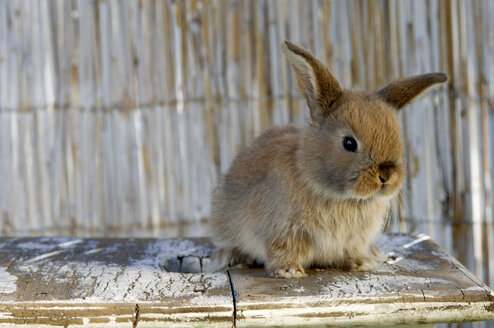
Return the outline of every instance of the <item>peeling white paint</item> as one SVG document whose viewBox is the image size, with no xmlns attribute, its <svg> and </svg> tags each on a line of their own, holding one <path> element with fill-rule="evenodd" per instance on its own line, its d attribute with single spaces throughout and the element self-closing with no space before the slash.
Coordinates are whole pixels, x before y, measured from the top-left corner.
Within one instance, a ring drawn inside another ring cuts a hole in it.
<svg viewBox="0 0 494 328">
<path fill-rule="evenodd" d="M 153 240 L 129 249 L 125 242 L 103 243 L 92 240 L 54 240 L 54 249 L 45 241 L 38 243 L 40 249 L 31 248 L 34 243 L 24 243 L 22 255 L 12 266 L 18 276 L 36 277 L 38 286 L 78 286 L 61 293 L 63 299 L 23 302 L 12 298 L 2 304 L 14 310 L 69 313 L 77 313 L 84 326 L 92 327 L 101 326 L 127 326 L 132 319 L 134 304 L 141 305 L 140 317 L 150 326 L 179 326 L 186 322 L 206 321 L 210 318 L 219 318 L 220 325 L 231 325 L 227 321 L 233 310 L 229 281 L 225 272 L 184 274 L 179 272 L 166 272 L 162 265 L 169 260 L 188 259 L 193 262 L 201 256 L 207 256 L 209 249 L 196 241 L 164 240 Z M 242 271 L 231 272 L 237 291 L 238 326 L 248 325 L 320 324 L 363 324 L 381 322 L 385 324 L 402 320 L 412 323 L 434 310 L 435 318 L 447 317 L 462 320 L 474 315 L 489 317 L 488 302 L 439 302 L 448 293 L 453 293 L 456 299 L 470 295 L 486 295 L 490 290 L 481 283 L 451 257 L 426 241 L 426 236 L 420 236 L 414 244 L 414 237 L 395 236 L 392 241 L 383 237 L 379 244 L 384 253 L 393 258 L 376 270 L 365 273 L 338 273 L 321 270 L 313 272 L 314 277 L 290 280 L 267 278 L 261 271 L 244 273 L 243 281 L 254 283 L 243 290 L 235 280 Z M 15 287 L 17 278 L 0 267 L 0 294 L 5 280 Z M 108 309 L 105 304 L 125 304 L 125 314 Z M 443 263 L 441 267 L 450 268 L 452 272 L 445 275 L 437 272 L 437 261 Z M 106 318 L 110 321 L 101 325 L 90 321 L 95 318 Z M 2 308 L 1 319 L 10 320 L 12 315 Z M 459 278 L 461 290 L 450 279 Z M 208 291 L 214 288 L 222 291 L 217 295 Z M 217 307 L 211 311 L 204 311 L 208 306 Z M 41 312 L 37 318 L 49 318 Z M 433 251 L 436 256 L 431 260 Z"/>
<path fill-rule="evenodd" d="M 229 282 L 224 272 L 210 273 L 185 274 L 176 272 L 167 272 L 161 269 L 156 265 L 148 265 L 150 260 L 136 261 L 131 265 L 124 267 L 96 262 L 80 262 L 68 261 L 63 264 L 46 262 L 43 267 L 46 272 L 58 272 L 56 284 L 66 285 L 76 276 L 78 289 L 72 291 L 74 301 L 84 303 L 119 302 L 138 302 L 143 301 L 143 295 L 148 294 L 149 299 L 158 299 L 174 297 L 188 297 L 199 300 L 202 296 L 201 290 L 223 286 Z M 19 264 L 16 268 L 20 274 L 32 272 L 33 268 L 32 263 L 45 259 L 61 251 L 56 251 L 44 254 Z M 46 276 L 47 281 L 54 277 Z M 87 295 L 90 290 L 92 295 Z M 185 286 L 196 286 L 190 288 Z"/>
<path fill-rule="evenodd" d="M 95 254 L 102 251 L 104 249 L 102 248 L 97 248 L 93 249 L 88 250 L 90 251 L 86 251 L 82 254 L 86 255 Z"/>
<path fill-rule="evenodd" d="M 102 248 L 97 248 L 93 249 L 83 252 L 83 254 L 88 255 L 97 253 L 103 250 Z"/>
<path fill-rule="evenodd" d="M 17 289 L 17 277 L 7 272 L 5 267 L 0 267 L 0 293 L 11 294 L 11 293 L 15 293 Z"/>
<path fill-rule="evenodd" d="M 64 251 L 60 250 L 56 250 L 58 251 L 54 251 L 37 256 L 27 260 L 24 262 L 28 264 L 40 261 L 48 258 L 59 254 Z"/>
<path fill-rule="evenodd" d="M 49 244 L 33 241 L 28 241 L 26 242 L 20 243 L 15 246 L 17 247 L 27 249 L 38 250 L 44 252 L 49 252 L 54 249 L 57 246 L 53 244 Z"/>
<path fill-rule="evenodd" d="M 81 239 L 73 239 L 75 240 L 71 240 L 58 244 L 58 247 L 63 248 L 65 248 L 70 247 L 83 242 L 83 240 Z"/>
<path fill-rule="evenodd" d="M 416 239 L 406 244 L 401 246 L 401 247 L 406 249 L 418 244 L 424 241 L 430 240 L 430 237 L 427 235 L 423 234 L 419 234 Z"/>
<path fill-rule="evenodd" d="M 380 274 L 370 273 L 363 276 L 351 278 L 344 276 L 335 275 L 332 280 L 331 284 L 326 285 L 321 287 L 322 292 L 325 296 L 333 298 L 343 298 L 346 300 L 357 300 L 362 298 L 371 299 L 375 296 L 378 302 L 388 296 L 395 299 L 397 294 L 389 293 L 390 288 L 396 292 L 405 291 L 406 289 L 408 295 L 413 295 L 414 291 L 416 296 L 423 297 L 421 289 L 429 284 L 435 284 L 435 286 L 446 285 L 450 283 L 441 278 L 433 278 L 415 277 L 411 278 L 407 276 L 392 274 Z M 427 293 L 424 297 L 433 299 L 433 295 Z M 397 290 L 396 286 L 402 286 Z"/>
</svg>

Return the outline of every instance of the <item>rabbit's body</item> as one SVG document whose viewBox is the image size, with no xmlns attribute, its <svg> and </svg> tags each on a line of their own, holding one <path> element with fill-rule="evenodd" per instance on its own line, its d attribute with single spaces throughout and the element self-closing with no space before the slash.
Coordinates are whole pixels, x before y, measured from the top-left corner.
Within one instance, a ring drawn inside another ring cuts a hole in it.
<svg viewBox="0 0 494 328">
<path fill-rule="evenodd" d="M 311 127 L 299 129 L 292 126 L 281 128 L 273 127 L 256 139 L 251 145 L 240 152 L 221 182 L 213 194 L 213 217 L 216 221 L 216 238 L 221 247 L 227 249 L 235 249 L 261 263 L 269 263 L 266 250 L 271 243 L 292 235 L 293 244 L 297 243 L 301 246 L 285 245 L 292 248 L 294 260 L 302 266 L 330 266 L 363 270 L 373 267 L 379 259 L 368 252 L 372 249 L 371 244 L 381 228 L 390 204 L 391 197 L 381 196 L 365 199 L 338 199 L 330 191 L 314 185 L 307 173 L 305 161 L 313 156 L 318 156 L 320 149 L 316 149 L 314 154 L 307 153 L 312 149 L 304 144 L 311 139 Z"/>
<path fill-rule="evenodd" d="M 385 89 L 376 94 L 342 90 L 326 69 L 305 51 L 287 42 L 285 50 L 297 73 L 299 87 L 306 98 L 311 110 L 312 124 L 300 129 L 291 126 L 269 129 L 238 155 L 213 193 L 212 206 L 213 231 L 217 245 L 231 257 L 247 258 L 265 264 L 267 271 L 278 277 L 299 277 L 305 275 L 304 268 L 312 265 L 337 267 L 345 269 L 370 270 L 384 260 L 373 240 L 381 229 L 392 200 L 400 189 L 404 176 L 401 134 L 395 108 L 386 101 L 398 94 L 394 89 Z M 309 72 L 304 75 L 302 71 L 307 68 Z"/>
</svg>

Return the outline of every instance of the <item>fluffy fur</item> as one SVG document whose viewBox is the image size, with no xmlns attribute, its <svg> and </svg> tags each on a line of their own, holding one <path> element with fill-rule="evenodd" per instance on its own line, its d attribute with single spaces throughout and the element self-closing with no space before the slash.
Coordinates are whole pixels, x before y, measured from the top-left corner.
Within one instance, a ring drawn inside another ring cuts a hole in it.
<svg viewBox="0 0 494 328">
<path fill-rule="evenodd" d="M 342 89 L 326 67 L 305 50 L 285 40 L 281 47 L 295 71 L 299 88 L 310 109 L 311 122 L 303 128 L 287 127 L 269 129 L 238 155 L 213 192 L 212 207 L 213 235 L 224 259 L 234 262 L 250 260 L 262 263 L 270 274 L 277 277 L 305 277 L 304 268 L 312 265 L 337 267 L 352 270 L 370 270 L 382 263 L 383 258 L 374 240 L 381 229 L 392 199 L 397 195 L 404 178 L 403 148 L 397 110 L 409 102 L 431 85 L 447 80 L 443 73 L 427 74 L 396 81 L 374 93 L 356 92 Z M 355 138 L 358 146 L 355 152 L 345 149 L 342 141 L 347 137 Z"/>
</svg>

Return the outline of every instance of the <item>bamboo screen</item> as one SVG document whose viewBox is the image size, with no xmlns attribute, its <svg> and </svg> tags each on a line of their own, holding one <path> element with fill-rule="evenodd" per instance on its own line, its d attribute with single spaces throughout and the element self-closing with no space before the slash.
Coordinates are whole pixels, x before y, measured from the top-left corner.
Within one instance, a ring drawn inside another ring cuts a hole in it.
<svg viewBox="0 0 494 328">
<path fill-rule="evenodd" d="M 450 77 L 448 85 L 437 88 L 400 112 L 407 152 L 408 180 L 401 197 L 408 206 L 398 206 L 388 228 L 393 231 L 423 232 L 430 235 L 490 284 L 494 283 L 494 248 L 492 218 L 492 139 L 494 81 L 494 1 L 460 1 L 130 1 L 40 1 L 0 0 L 0 230 L 2 235 L 104 235 L 161 236 L 204 235 L 211 190 L 237 151 L 271 124 L 305 124 L 307 109 L 296 88 L 293 74 L 278 44 L 286 38 L 307 48 L 330 67 L 343 86 L 373 90 L 398 77 L 434 71 L 445 71 Z"/>
</svg>

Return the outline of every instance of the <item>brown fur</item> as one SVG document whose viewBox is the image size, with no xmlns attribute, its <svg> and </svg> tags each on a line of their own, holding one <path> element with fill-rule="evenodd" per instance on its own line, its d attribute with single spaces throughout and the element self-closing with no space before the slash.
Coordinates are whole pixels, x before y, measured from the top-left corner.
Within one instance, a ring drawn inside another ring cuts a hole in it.
<svg viewBox="0 0 494 328">
<path fill-rule="evenodd" d="M 430 86 L 437 83 L 441 83 L 447 81 L 447 76 L 442 73 L 431 73 L 427 74 L 419 75 L 398 80 L 391 83 L 387 86 L 375 92 L 390 104 L 399 109 L 409 103 L 418 96 Z"/>
<path fill-rule="evenodd" d="M 437 78 L 415 78 L 403 80 L 407 87 L 403 88 L 398 80 L 376 93 L 355 92 L 342 89 L 326 67 L 305 50 L 287 42 L 281 46 L 296 71 L 300 91 L 306 99 L 311 111 L 312 124 L 300 129 L 290 126 L 282 128 L 273 127 L 260 136 L 248 147 L 239 153 L 213 193 L 212 204 L 213 234 L 219 247 L 233 256 L 241 255 L 264 264 L 270 274 L 280 277 L 300 277 L 305 275 L 304 268 L 312 265 L 329 266 L 355 270 L 369 270 L 382 263 L 382 256 L 373 242 L 380 231 L 391 202 L 401 187 L 404 177 L 403 149 L 399 124 L 395 110 L 404 102 L 408 102 L 427 87 L 438 82 Z M 354 137 L 358 144 L 356 153 L 343 148 L 343 138 Z M 417 88 L 412 81 L 420 81 Z"/>
</svg>

